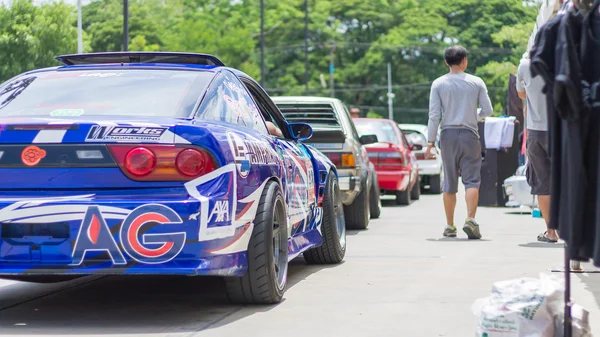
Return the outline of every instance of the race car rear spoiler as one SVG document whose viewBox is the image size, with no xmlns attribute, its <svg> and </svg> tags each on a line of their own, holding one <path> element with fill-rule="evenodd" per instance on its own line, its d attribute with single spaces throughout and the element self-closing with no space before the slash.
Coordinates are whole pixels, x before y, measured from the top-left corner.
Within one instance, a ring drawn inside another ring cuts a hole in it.
<svg viewBox="0 0 600 337">
<path fill-rule="evenodd" d="M 313 133 L 311 138 L 307 140 L 307 143 L 344 143 L 346 139 L 346 136 L 343 130 L 339 129 L 313 129 Z"/>
</svg>

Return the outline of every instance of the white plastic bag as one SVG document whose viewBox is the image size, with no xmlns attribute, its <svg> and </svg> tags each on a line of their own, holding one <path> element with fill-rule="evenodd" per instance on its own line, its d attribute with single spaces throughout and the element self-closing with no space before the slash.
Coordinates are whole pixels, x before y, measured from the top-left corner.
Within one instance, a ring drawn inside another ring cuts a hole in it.
<svg viewBox="0 0 600 337">
<path fill-rule="evenodd" d="M 494 283 L 491 296 L 477 300 L 473 306 L 473 313 L 479 317 L 476 337 L 555 337 L 555 318 L 560 314 L 564 296 L 564 286 L 560 279 L 541 274 L 540 279 L 524 278 L 498 282 Z"/>
</svg>

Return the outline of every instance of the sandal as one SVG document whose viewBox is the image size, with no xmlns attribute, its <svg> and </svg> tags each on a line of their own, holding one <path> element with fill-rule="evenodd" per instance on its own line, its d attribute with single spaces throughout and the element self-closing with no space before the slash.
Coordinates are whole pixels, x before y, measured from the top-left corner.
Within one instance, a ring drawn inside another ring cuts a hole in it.
<svg viewBox="0 0 600 337">
<path fill-rule="evenodd" d="M 558 240 L 553 240 L 549 238 L 546 236 L 547 232 L 541 233 L 543 234 L 538 235 L 537 240 L 541 242 L 552 243 L 556 243 L 557 241 Z"/>
</svg>

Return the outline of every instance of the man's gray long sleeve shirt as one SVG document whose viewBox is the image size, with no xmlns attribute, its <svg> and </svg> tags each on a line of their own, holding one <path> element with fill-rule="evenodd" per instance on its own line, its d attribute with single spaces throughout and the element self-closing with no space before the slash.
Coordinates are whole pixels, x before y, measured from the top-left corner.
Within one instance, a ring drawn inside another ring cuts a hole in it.
<svg viewBox="0 0 600 337">
<path fill-rule="evenodd" d="M 432 84 L 430 95 L 428 131 L 428 142 L 435 142 L 437 138 L 438 130 L 441 124 L 441 130 L 449 128 L 466 128 L 471 130 L 479 136 L 478 131 L 478 119 L 482 119 L 491 115 L 493 110 L 486 86 L 483 80 L 479 77 L 464 73 L 458 74 L 447 74 L 435 80 Z M 478 106 L 482 107 L 478 114 Z"/>
</svg>

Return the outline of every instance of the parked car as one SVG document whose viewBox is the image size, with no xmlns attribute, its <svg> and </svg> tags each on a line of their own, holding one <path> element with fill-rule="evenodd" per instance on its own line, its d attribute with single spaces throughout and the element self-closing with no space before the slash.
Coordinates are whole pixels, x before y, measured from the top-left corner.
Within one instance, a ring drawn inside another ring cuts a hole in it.
<svg viewBox="0 0 600 337">
<path fill-rule="evenodd" d="M 380 198 L 375 168 L 370 161 L 364 145 L 375 143 L 378 139 L 373 135 L 367 135 L 359 136 L 346 106 L 339 99 L 323 97 L 273 97 L 273 99 L 287 120 L 291 122 L 304 122 L 311 125 L 314 134 L 309 141 L 311 145 L 318 149 L 331 159 L 338 169 L 338 177 L 343 195 L 344 213 L 346 217 L 346 227 L 352 229 L 367 229 L 370 218 L 379 218 L 381 211 Z"/>
<path fill-rule="evenodd" d="M 0 160 L 3 176 L 0 198 L 0 277 L 43 282 L 45 275 L 130 274 L 208 275 L 224 277 L 228 296 L 235 303 L 275 303 L 281 300 L 286 287 L 288 261 L 303 253 L 308 264 L 340 263 L 346 252 L 346 234 L 337 169 L 325 155 L 303 143 L 311 137 L 311 127 L 306 123 L 286 121 L 267 94 L 255 80 L 238 70 L 226 67 L 217 57 L 202 54 L 121 52 L 57 56 L 66 65 L 26 72 L 0 85 Z"/>
<path fill-rule="evenodd" d="M 528 208 L 532 210 L 538 207 L 537 197 L 531 194 L 531 188 L 526 179 L 526 172 L 527 168 L 526 165 L 522 165 L 517 170 L 514 175 L 504 180 L 503 186 L 505 194 L 508 198 L 508 200 L 505 206 L 518 208 L 523 207 Z"/>
<path fill-rule="evenodd" d="M 399 124 L 400 128 L 405 135 L 409 143 L 409 144 L 420 145 L 421 149 L 413 151 L 418 162 L 419 174 L 421 177 L 421 187 L 423 190 L 428 189 L 428 192 L 434 194 L 438 194 L 442 193 L 443 179 L 444 181 L 443 170 L 441 152 L 439 146 L 439 131 L 438 134 L 438 140 L 435 148 L 436 154 L 436 158 L 432 159 L 425 156 L 426 149 L 428 144 L 428 130 L 426 125 L 416 124 Z"/>
<path fill-rule="evenodd" d="M 418 163 L 413 152 L 422 149 L 421 144 L 410 145 L 406 139 L 403 133 L 394 121 L 387 119 L 355 118 L 354 122 L 360 135 L 375 134 L 379 142 L 366 146 L 370 159 L 374 164 L 378 177 L 381 193 L 395 195 L 397 204 L 406 205 L 410 204 L 412 200 L 418 200 L 420 197 L 420 190 L 418 168 Z"/>
</svg>

